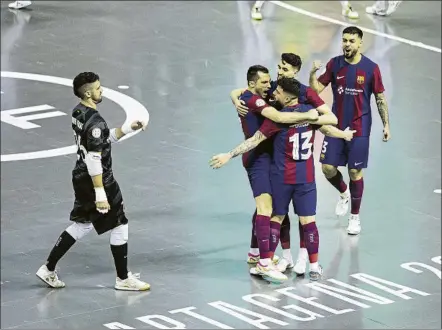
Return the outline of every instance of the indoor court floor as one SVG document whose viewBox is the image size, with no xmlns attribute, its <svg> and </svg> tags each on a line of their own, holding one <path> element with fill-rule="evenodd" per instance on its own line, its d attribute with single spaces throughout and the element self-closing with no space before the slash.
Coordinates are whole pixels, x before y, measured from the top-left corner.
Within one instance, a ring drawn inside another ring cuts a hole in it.
<svg viewBox="0 0 442 330">
<path fill-rule="evenodd" d="M 392 138 L 388 143 L 382 142 L 382 125 L 373 99 L 373 124 L 369 167 L 365 173 L 365 188 L 361 211 L 362 232 L 357 238 L 346 235 L 347 216 L 339 219 L 333 214 L 338 195 L 317 166 L 318 204 L 317 220 L 320 233 L 320 261 L 324 269 L 324 279 L 314 283 L 291 274 L 284 285 L 271 284 L 249 275 L 246 260 L 250 240 L 251 218 L 255 207 L 246 175 L 239 158 L 217 172 L 207 166 L 211 155 L 228 151 L 244 139 L 229 93 L 232 89 L 246 86 L 246 70 L 252 64 L 269 66 L 274 77 L 281 52 L 296 52 L 305 62 L 298 78 L 306 84 L 313 60 L 325 61 L 341 53 L 340 41 L 343 25 L 353 23 L 342 17 L 338 1 L 266 3 L 263 22 L 250 21 L 251 1 L 166 2 L 40 1 L 20 12 L 9 10 L 7 1 L 1 1 L 1 329 L 49 329 L 100 328 L 104 329 L 177 328 L 201 329 L 350 328 L 441 328 L 441 1 L 404 2 L 391 17 L 370 17 L 363 12 L 370 0 L 353 3 L 361 18 L 354 24 L 365 28 L 363 52 L 380 65 L 389 104 Z M 74 201 L 70 175 L 76 159 L 69 112 L 77 103 L 70 84 L 74 76 L 83 71 L 97 71 L 106 90 L 99 109 L 111 127 L 120 126 L 127 118 L 149 118 L 148 129 L 113 147 L 114 174 L 121 187 L 129 220 L 129 267 L 152 285 L 148 293 L 114 291 L 115 275 L 108 234 L 98 236 L 93 232 L 76 244 L 58 264 L 59 274 L 67 288 L 52 291 L 34 276 L 61 232 L 70 224 L 69 215 Z M 296 257 L 298 244 L 297 225 L 292 226 L 292 253 Z M 328 88 L 322 95 L 331 106 L 331 93 Z M 316 141 L 316 161 L 322 140 Z"/>
</svg>

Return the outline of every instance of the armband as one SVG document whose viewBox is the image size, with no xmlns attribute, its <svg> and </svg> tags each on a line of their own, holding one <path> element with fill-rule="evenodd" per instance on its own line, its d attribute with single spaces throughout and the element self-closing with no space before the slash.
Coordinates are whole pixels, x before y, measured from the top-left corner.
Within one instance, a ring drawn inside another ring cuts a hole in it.
<svg viewBox="0 0 442 330">
<path fill-rule="evenodd" d="M 99 175 L 103 173 L 103 171 L 101 161 L 101 154 L 96 152 L 88 152 L 84 160 L 88 170 L 88 172 L 91 177 Z"/>
<path fill-rule="evenodd" d="M 119 140 L 116 135 L 116 128 L 112 128 L 110 131 L 109 137 L 109 141 L 112 143 L 117 143 Z"/>
<path fill-rule="evenodd" d="M 134 131 L 131 126 L 131 123 L 127 121 L 122 125 L 121 130 L 123 133 L 124 134 L 126 135 L 130 133 L 134 132 Z"/>
</svg>

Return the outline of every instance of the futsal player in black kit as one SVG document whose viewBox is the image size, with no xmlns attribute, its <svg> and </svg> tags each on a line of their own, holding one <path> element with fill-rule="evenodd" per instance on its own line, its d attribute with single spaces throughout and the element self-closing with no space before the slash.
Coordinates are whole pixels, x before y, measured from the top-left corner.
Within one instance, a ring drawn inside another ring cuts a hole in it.
<svg viewBox="0 0 442 330">
<path fill-rule="evenodd" d="M 73 223 L 61 234 L 49 255 L 46 263 L 40 267 L 36 274 L 40 279 L 53 288 L 65 288 L 65 283 L 59 279 L 55 269 L 56 264 L 75 243 L 93 229 L 100 235 L 110 231 L 110 245 L 115 264 L 117 275 L 115 289 L 131 291 L 144 291 L 150 289 L 150 285 L 140 280 L 127 269 L 128 239 L 128 220 L 125 215 L 122 195 L 118 184 L 113 175 L 112 167 L 111 144 L 117 142 L 125 135 L 140 129 L 145 129 L 146 124 L 140 121 L 125 124 L 120 128 L 109 129 L 106 122 L 97 110 L 97 106 L 102 100 L 102 90 L 98 74 L 91 72 L 84 72 L 76 76 L 73 81 L 73 92 L 80 99 L 80 103 L 72 110 L 72 126 L 77 147 L 77 160 L 72 173 L 72 181 L 75 194 L 75 202 L 69 218 Z"/>
</svg>

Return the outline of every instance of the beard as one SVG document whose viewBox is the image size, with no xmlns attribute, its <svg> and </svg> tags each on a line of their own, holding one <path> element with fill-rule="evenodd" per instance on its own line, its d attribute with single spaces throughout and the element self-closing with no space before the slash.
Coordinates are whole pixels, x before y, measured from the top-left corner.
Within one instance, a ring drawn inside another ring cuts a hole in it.
<svg viewBox="0 0 442 330">
<path fill-rule="evenodd" d="M 97 100 L 93 100 L 95 104 L 100 104 L 102 101 L 102 97 L 101 97 Z"/>
<path fill-rule="evenodd" d="M 349 51 L 343 50 L 344 57 L 347 59 L 351 59 L 352 58 L 357 54 L 357 50 Z"/>
</svg>

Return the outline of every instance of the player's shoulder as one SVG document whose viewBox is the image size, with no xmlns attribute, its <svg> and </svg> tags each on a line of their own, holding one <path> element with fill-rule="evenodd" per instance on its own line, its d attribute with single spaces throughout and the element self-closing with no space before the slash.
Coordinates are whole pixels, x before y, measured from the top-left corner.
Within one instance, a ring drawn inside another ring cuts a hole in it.
<svg viewBox="0 0 442 330">
<path fill-rule="evenodd" d="M 362 58 L 361 65 L 371 71 L 373 71 L 377 66 L 378 68 L 378 64 L 369 58 L 364 55 L 362 55 Z"/>
<path fill-rule="evenodd" d="M 261 96 L 251 93 L 251 95 L 246 102 L 248 107 L 253 108 L 261 108 L 265 106 L 266 106 L 267 103 Z"/>
</svg>

